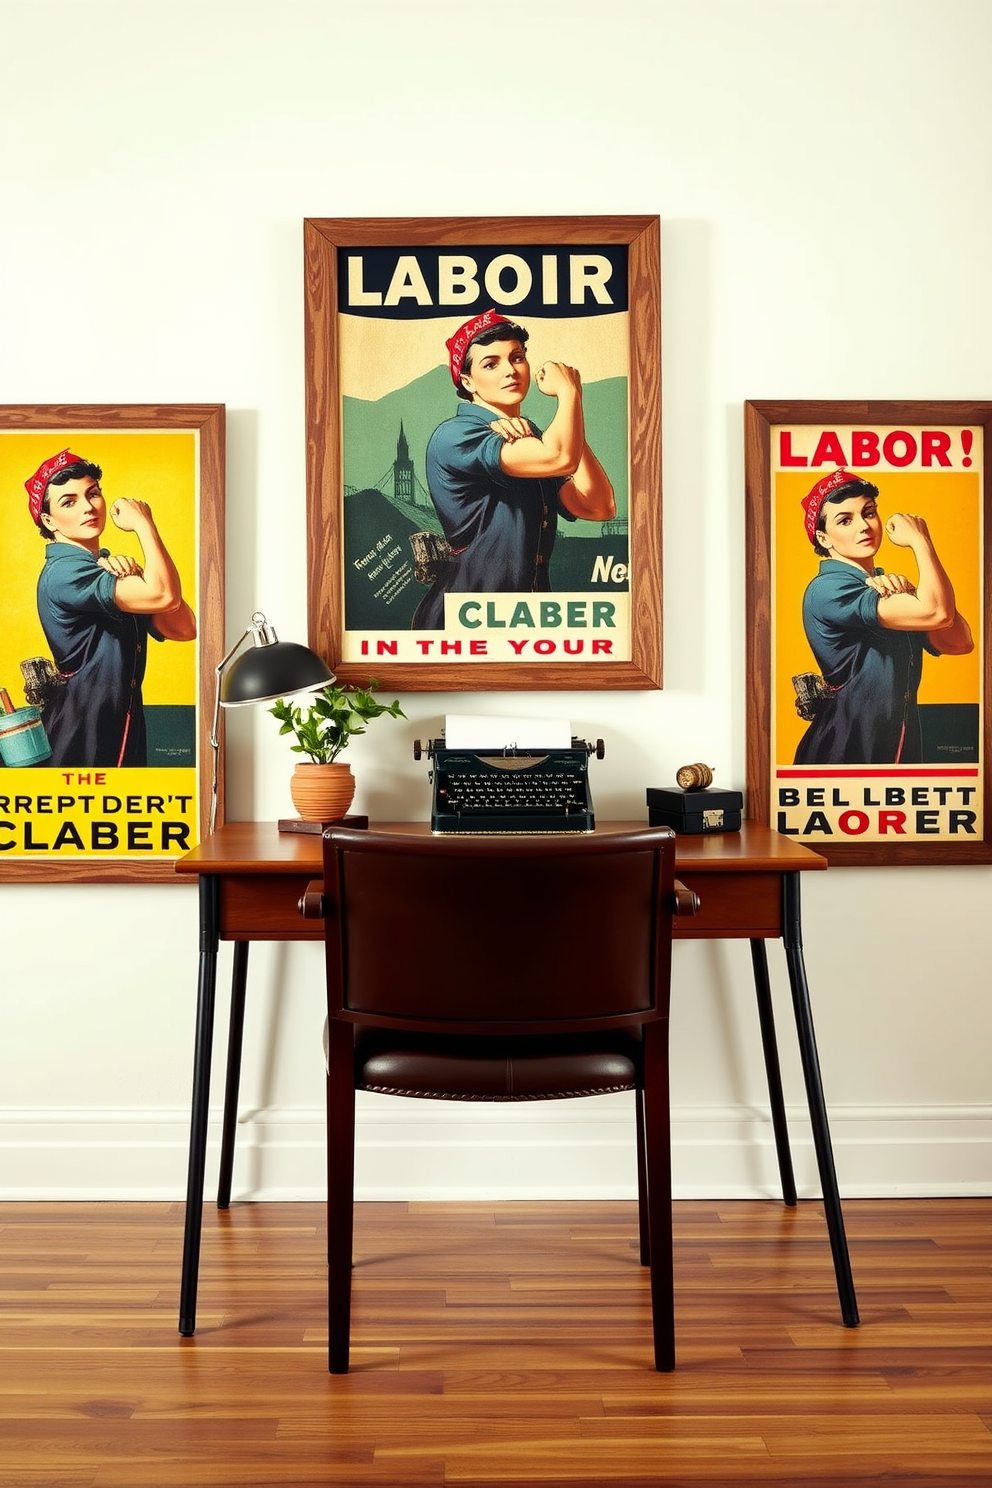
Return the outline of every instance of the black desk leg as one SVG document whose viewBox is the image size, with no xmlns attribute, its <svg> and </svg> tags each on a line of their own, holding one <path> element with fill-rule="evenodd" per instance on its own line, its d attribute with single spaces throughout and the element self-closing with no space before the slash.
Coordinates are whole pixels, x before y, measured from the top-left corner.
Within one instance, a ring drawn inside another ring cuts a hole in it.
<svg viewBox="0 0 992 1488">
<path fill-rule="evenodd" d="M 218 880 L 214 874 L 202 874 L 199 882 L 200 951 L 189 1159 L 179 1322 L 179 1332 L 186 1337 L 194 1333 L 208 1124 L 211 1063 L 215 1002 L 218 941 Z"/>
<path fill-rule="evenodd" d="M 815 1037 L 802 945 L 799 872 L 783 874 L 783 934 L 814 1144 L 818 1166 L 826 1218 L 843 1320 L 846 1326 L 853 1327 L 860 1324 L 835 1170 Z"/>
<path fill-rule="evenodd" d="M 225 1097 L 220 1158 L 217 1205 L 221 1209 L 229 1208 L 238 1117 L 238 1105 L 246 996 L 249 943 L 240 941 L 234 943 L 234 951 Z"/>
<path fill-rule="evenodd" d="M 788 1131 L 768 970 L 765 941 L 753 938 L 750 943 L 759 1018 L 771 1113 L 784 1203 L 791 1207 L 796 1205 L 797 1197 Z"/>
</svg>

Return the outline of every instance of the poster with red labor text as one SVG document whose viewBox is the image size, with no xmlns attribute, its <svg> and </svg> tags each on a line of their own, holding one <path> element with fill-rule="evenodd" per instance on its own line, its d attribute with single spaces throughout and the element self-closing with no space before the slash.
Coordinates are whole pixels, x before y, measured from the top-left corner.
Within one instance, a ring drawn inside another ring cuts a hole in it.
<svg viewBox="0 0 992 1488">
<path fill-rule="evenodd" d="M 989 559 L 987 549 L 989 404 L 747 404 L 747 418 L 749 669 L 752 711 L 748 721 L 751 809 L 775 829 L 841 863 L 990 862 L 988 668 Z"/>
</svg>

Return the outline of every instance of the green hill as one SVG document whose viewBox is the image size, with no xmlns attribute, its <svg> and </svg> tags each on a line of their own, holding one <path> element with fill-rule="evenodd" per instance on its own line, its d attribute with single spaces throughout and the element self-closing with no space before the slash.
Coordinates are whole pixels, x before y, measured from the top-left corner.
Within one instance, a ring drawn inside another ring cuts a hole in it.
<svg viewBox="0 0 992 1488">
<path fill-rule="evenodd" d="M 409 384 L 373 402 L 346 397 L 343 401 L 344 463 L 344 485 L 357 491 L 378 486 L 392 498 L 392 472 L 401 422 L 405 433 L 419 486 L 418 499 L 427 502 L 424 457 L 429 437 L 440 422 L 454 415 L 457 403 L 446 368 L 437 367 Z M 628 490 L 626 379 L 616 378 L 590 384 L 583 390 L 587 437 L 614 485 L 619 518 L 626 519 Z M 525 415 L 543 429 L 554 415 L 557 402 L 532 389 L 522 408 Z M 577 535 L 572 524 L 563 524 L 562 538 Z"/>
</svg>

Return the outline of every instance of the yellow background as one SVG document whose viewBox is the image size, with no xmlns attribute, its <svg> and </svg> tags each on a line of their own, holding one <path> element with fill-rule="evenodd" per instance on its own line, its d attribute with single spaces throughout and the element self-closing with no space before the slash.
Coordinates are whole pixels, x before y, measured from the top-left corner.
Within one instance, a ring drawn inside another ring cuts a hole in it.
<svg viewBox="0 0 992 1488">
<path fill-rule="evenodd" d="M 92 864 L 124 857 L 133 862 L 175 857 L 180 851 L 193 848 L 198 840 L 198 796 L 195 770 L 188 768 L 115 768 L 65 771 L 48 767 L 0 769 L 0 864 L 21 861 L 78 863 L 82 857 Z M 109 834 L 103 837 L 100 848 L 93 848 L 92 829 L 95 823 L 114 826 L 119 840 L 111 847 Z M 56 851 L 59 831 L 72 822 L 83 844 L 82 850 L 67 837 Z M 128 828 L 133 822 L 139 830 L 133 851 L 129 851 Z M 186 837 L 164 830 L 165 825 L 186 827 Z M 162 808 L 149 809 L 149 798 L 162 797 Z M 50 850 L 38 850 L 42 843 Z"/>
<path fill-rule="evenodd" d="M 6 687 L 16 707 L 25 705 L 21 660 L 51 654 L 37 615 L 36 586 L 47 548 L 28 512 L 28 499 L 24 483 L 44 460 L 67 448 L 103 469 L 102 487 L 109 507 L 120 496 L 149 502 L 161 537 L 177 565 L 187 602 L 196 610 L 197 458 L 197 431 L 109 431 L 84 430 L 0 431 L 0 493 L 5 577 L 3 625 L 0 634 L 0 686 Z M 152 643 L 142 692 L 146 704 L 196 705 L 196 644 Z M 119 531 L 109 517 L 100 543 L 112 552 L 142 558 L 135 533 Z"/>
<path fill-rule="evenodd" d="M 918 515 L 926 520 L 938 554 L 952 582 L 959 612 L 970 622 L 976 648 L 965 657 L 925 656 L 919 702 L 981 702 L 981 565 L 982 541 L 980 472 L 895 471 L 849 468 L 879 488 L 878 506 L 883 523 L 897 510 Z M 805 588 L 818 571 L 820 560 L 806 534 L 801 499 L 828 470 L 775 471 L 772 476 L 773 596 L 772 600 L 773 712 L 772 762 L 792 763 L 797 744 L 808 726 L 797 714 L 791 677 L 802 672 L 819 670 L 808 645 L 802 623 L 802 601 Z M 904 573 L 915 582 L 917 575 L 913 554 L 884 538 L 875 563 L 888 572 Z"/>
</svg>

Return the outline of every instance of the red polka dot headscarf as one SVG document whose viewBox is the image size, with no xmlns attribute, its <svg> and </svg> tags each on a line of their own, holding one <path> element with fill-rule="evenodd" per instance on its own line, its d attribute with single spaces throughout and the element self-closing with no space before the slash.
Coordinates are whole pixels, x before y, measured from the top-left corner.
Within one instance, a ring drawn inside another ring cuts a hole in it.
<svg viewBox="0 0 992 1488">
<path fill-rule="evenodd" d="M 810 540 L 815 546 L 818 542 L 816 534 L 819 514 L 825 500 L 841 486 L 856 481 L 860 478 L 845 469 L 839 469 L 829 475 L 822 478 L 801 501 L 805 514 L 805 529 Z"/>
<path fill-rule="evenodd" d="M 48 484 L 54 475 L 74 464 L 87 463 L 83 458 L 65 449 L 43 462 L 32 476 L 24 483 L 29 497 L 29 511 L 36 525 L 40 525 L 43 497 Z"/>
<path fill-rule="evenodd" d="M 453 383 L 456 388 L 460 387 L 461 372 L 467 350 L 472 341 L 482 332 L 497 324 L 510 324 L 508 320 L 492 308 L 475 316 L 464 323 L 446 343 L 449 355 L 449 367 Z"/>
</svg>

